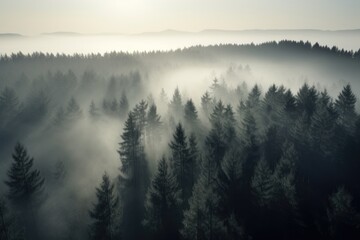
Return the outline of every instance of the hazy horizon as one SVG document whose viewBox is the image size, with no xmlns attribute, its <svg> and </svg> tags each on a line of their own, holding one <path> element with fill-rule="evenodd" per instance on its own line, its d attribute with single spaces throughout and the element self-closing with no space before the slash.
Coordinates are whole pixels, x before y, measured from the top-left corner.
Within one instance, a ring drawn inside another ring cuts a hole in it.
<svg viewBox="0 0 360 240">
<path fill-rule="evenodd" d="M 287 40 L 310 42 L 314 45 L 317 41 L 320 45 L 326 45 L 330 47 L 336 46 L 341 49 L 356 51 L 360 50 L 360 30 L 354 30 L 332 31 L 310 30 L 247 30 L 241 31 L 212 30 L 208 29 L 200 32 L 187 32 L 172 30 L 166 30 L 159 32 L 150 32 L 135 34 L 85 34 L 70 32 L 60 32 L 46 33 L 34 36 L 20 36 L 12 34 L 6 34 L 0 35 L 0 54 L 8 54 L 22 52 L 26 54 L 36 52 L 73 54 L 78 53 L 86 54 L 95 53 L 103 54 L 107 52 L 131 52 L 167 51 L 180 49 L 198 45 L 205 46 L 223 44 L 260 44 L 265 42 Z"/>
</svg>

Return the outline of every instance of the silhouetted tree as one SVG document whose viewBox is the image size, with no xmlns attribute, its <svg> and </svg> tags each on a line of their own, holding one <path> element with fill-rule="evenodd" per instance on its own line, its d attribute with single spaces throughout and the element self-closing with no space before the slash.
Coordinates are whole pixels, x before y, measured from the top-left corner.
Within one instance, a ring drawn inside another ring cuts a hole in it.
<svg viewBox="0 0 360 240">
<path fill-rule="evenodd" d="M 193 102 L 191 98 L 190 100 L 187 101 L 184 108 L 184 114 L 186 125 L 190 127 L 195 128 L 198 120 L 198 116 L 197 111 Z"/>
<path fill-rule="evenodd" d="M 97 202 L 93 205 L 93 210 L 89 211 L 89 214 L 93 221 L 93 222 L 90 226 L 90 233 L 91 239 L 101 240 L 105 240 L 118 239 L 119 231 L 116 220 L 117 220 L 119 212 L 118 211 L 118 198 L 114 192 L 114 184 L 112 184 L 106 172 L 102 178 L 102 182 L 99 188 L 96 188 L 96 192 Z"/>
<path fill-rule="evenodd" d="M 14 152 L 12 156 L 13 162 L 7 174 L 9 179 L 4 182 L 9 188 L 9 193 L 8 195 L 12 202 L 18 204 L 24 204 L 28 203 L 34 199 L 43 190 L 44 178 L 40 176 L 40 170 L 33 170 L 33 165 L 34 159 L 29 157 L 27 151 L 23 145 L 18 142 L 15 147 Z"/>
<path fill-rule="evenodd" d="M 179 239 L 180 213 L 181 213 L 180 208 L 181 203 L 180 196 L 180 191 L 175 177 L 172 173 L 164 156 L 159 162 L 157 172 L 149 188 L 147 195 L 147 199 L 145 203 L 146 212 L 145 217 L 144 224 L 151 232 L 154 239 Z"/>
<path fill-rule="evenodd" d="M 342 91 L 339 95 L 335 102 L 335 108 L 339 116 L 338 120 L 340 125 L 342 126 L 349 132 L 353 131 L 354 125 L 356 119 L 356 115 L 355 108 L 356 98 L 351 89 L 351 87 L 349 84 L 344 87 Z"/>
<path fill-rule="evenodd" d="M 207 90 L 201 98 L 201 102 L 202 110 L 203 110 L 206 117 L 208 117 L 210 115 L 212 108 L 212 99 L 208 91 Z"/>
<path fill-rule="evenodd" d="M 134 117 L 134 114 L 131 110 L 125 123 L 124 130 L 121 136 L 122 140 L 120 144 L 120 148 L 118 151 L 122 165 L 121 168 L 120 182 L 122 186 L 122 191 L 123 215 L 123 226 L 124 230 L 123 235 L 125 239 L 143 238 L 142 237 L 143 232 L 141 222 L 144 215 L 144 202 L 149 179 L 148 166 L 145 157 L 144 148 L 141 141 L 141 133 L 138 125 Z"/>
<path fill-rule="evenodd" d="M 172 100 L 171 100 L 169 105 L 169 109 L 172 115 L 178 119 L 180 119 L 182 116 L 183 111 L 182 98 L 179 90 L 178 87 L 177 87 L 174 92 Z"/>
<path fill-rule="evenodd" d="M 176 128 L 175 132 L 173 135 L 173 140 L 169 144 L 172 154 L 171 161 L 170 159 L 172 169 L 175 176 L 178 182 L 180 188 L 182 200 L 186 202 L 188 198 L 189 198 L 191 194 L 192 188 L 191 180 L 194 179 L 193 172 L 194 163 L 191 161 L 194 160 L 190 157 L 189 146 L 188 148 L 187 138 L 184 130 L 181 124 L 179 123 Z"/>
</svg>

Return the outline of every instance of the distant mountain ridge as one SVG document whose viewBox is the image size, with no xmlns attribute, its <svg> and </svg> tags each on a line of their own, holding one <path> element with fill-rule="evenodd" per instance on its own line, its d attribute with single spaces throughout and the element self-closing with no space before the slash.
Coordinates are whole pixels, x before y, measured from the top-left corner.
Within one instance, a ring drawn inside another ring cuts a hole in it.
<svg viewBox="0 0 360 240">
<path fill-rule="evenodd" d="M 114 32 L 94 33 L 83 33 L 67 31 L 47 32 L 39 34 L 37 35 L 60 36 L 82 36 L 111 35 L 115 35 L 142 36 L 140 35 L 149 36 L 155 36 L 178 35 L 191 35 L 214 34 L 241 34 L 251 34 L 255 33 L 260 34 L 262 33 L 267 34 L 302 34 L 306 33 L 329 34 L 343 33 L 354 34 L 360 34 L 360 29 L 353 29 L 331 30 L 309 29 L 254 29 L 236 30 L 214 29 L 206 29 L 199 31 L 183 31 L 171 29 L 167 29 L 160 31 L 152 31 L 136 33 L 118 33 Z M 17 33 L 0 33 L 0 37 L 23 37 L 27 36 Z"/>
</svg>

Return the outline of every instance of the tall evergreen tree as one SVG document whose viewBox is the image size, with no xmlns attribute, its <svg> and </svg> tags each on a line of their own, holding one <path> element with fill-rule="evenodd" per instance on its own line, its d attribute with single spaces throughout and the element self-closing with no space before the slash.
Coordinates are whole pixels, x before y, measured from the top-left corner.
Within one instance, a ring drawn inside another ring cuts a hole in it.
<svg viewBox="0 0 360 240">
<path fill-rule="evenodd" d="M 16 143 L 15 150 L 12 156 L 13 162 L 7 173 L 8 178 L 5 182 L 9 189 L 8 196 L 12 203 L 16 208 L 17 211 L 23 216 L 21 220 L 23 225 L 25 228 L 25 235 L 30 239 L 38 239 L 40 236 L 40 232 L 36 224 L 36 212 L 39 202 L 45 180 L 40 174 L 39 170 L 33 168 L 34 159 L 29 157 L 24 146 L 19 143 Z"/>
<path fill-rule="evenodd" d="M 145 157 L 144 148 L 140 139 L 141 133 L 134 117 L 134 113 L 131 111 L 128 116 L 128 118 L 125 123 L 123 134 L 121 136 L 122 140 L 120 144 L 120 148 L 118 151 L 122 165 L 121 168 L 120 182 L 122 186 L 123 217 L 123 224 L 124 230 L 123 235 L 125 239 L 134 239 L 142 238 L 143 231 L 141 223 L 144 213 L 144 202 L 149 179 L 148 166 Z"/>
<path fill-rule="evenodd" d="M 208 91 L 207 91 L 202 95 L 201 99 L 201 103 L 202 109 L 206 117 L 208 117 L 210 115 L 212 108 L 212 99 Z"/>
<path fill-rule="evenodd" d="M 178 87 L 177 87 L 174 92 L 172 100 L 171 100 L 169 105 L 169 109 L 171 113 L 175 118 L 180 119 L 182 118 L 183 108 L 182 102 L 182 98 L 179 90 Z"/>
<path fill-rule="evenodd" d="M 296 102 L 297 108 L 300 114 L 305 114 L 306 118 L 309 123 L 310 118 L 313 114 L 315 112 L 317 99 L 318 99 L 318 93 L 313 85 L 311 88 L 306 82 L 300 89 L 297 94 L 296 97 Z"/>
<path fill-rule="evenodd" d="M 149 159 L 150 160 L 154 160 L 154 161 L 159 158 L 158 153 L 160 152 L 161 140 L 161 134 L 162 124 L 160 115 L 157 112 L 157 108 L 155 104 L 152 104 L 149 109 L 147 116 L 146 123 L 147 121 L 146 130 L 146 142 L 147 152 Z"/>
<path fill-rule="evenodd" d="M 254 194 L 257 204 L 261 207 L 269 207 L 270 204 L 273 199 L 274 184 L 273 181 L 272 177 L 272 173 L 267 163 L 263 157 L 257 164 L 255 168 L 254 175 L 251 182 L 252 193 Z"/>
<path fill-rule="evenodd" d="M 114 192 L 114 184 L 112 184 L 106 172 L 102 177 L 102 182 L 99 188 L 96 188 L 96 193 L 97 201 L 94 205 L 93 210 L 89 211 L 89 216 L 93 219 L 93 223 L 89 226 L 90 228 L 90 235 L 91 239 L 102 240 L 106 240 L 117 239 L 119 233 L 116 224 L 118 224 L 116 221 L 118 217 L 118 199 Z"/>
<path fill-rule="evenodd" d="M 144 224 L 151 232 L 154 239 L 179 239 L 180 213 L 180 206 L 181 202 L 180 197 L 180 191 L 176 179 L 171 172 L 171 171 L 164 156 L 159 163 L 157 172 L 149 188 L 145 205 L 146 210 Z"/>
<path fill-rule="evenodd" d="M 198 114 L 195 106 L 192 100 L 193 99 L 191 99 L 187 101 L 184 108 L 184 113 L 185 121 L 188 126 L 195 127 L 196 124 L 198 120 Z"/>
<path fill-rule="evenodd" d="M 218 165 L 215 160 L 210 148 L 209 152 L 203 160 L 201 166 L 200 175 L 193 189 L 193 193 L 189 201 L 189 209 L 184 211 L 183 229 L 182 227 L 181 233 L 184 239 L 224 239 L 226 235 L 226 227 L 218 212 L 220 198 L 215 189 L 216 177 L 218 173 Z"/>
<path fill-rule="evenodd" d="M 187 199 L 191 196 L 192 187 L 191 180 L 194 179 L 193 164 L 191 161 L 189 149 L 184 129 L 180 123 L 176 127 L 175 133 L 173 135 L 173 140 L 169 144 L 172 153 L 171 164 L 174 174 L 178 182 L 181 191 L 181 195 L 182 199 L 186 203 Z"/>
<path fill-rule="evenodd" d="M 246 107 L 249 109 L 254 109 L 254 110 L 260 106 L 260 100 L 261 92 L 259 86 L 256 84 L 252 89 L 248 96 L 248 99 L 246 101 Z"/>
<path fill-rule="evenodd" d="M 351 89 L 351 87 L 349 84 L 344 87 L 342 91 L 339 95 L 335 102 L 335 108 L 338 114 L 339 114 L 339 118 L 338 118 L 340 125 L 341 125 L 349 132 L 353 131 L 355 122 L 356 120 L 356 115 L 355 108 L 356 98 Z"/>
<path fill-rule="evenodd" d="M 141 139 L 144 140 L 145 133 L 145 129 L 147 122 L 147 111 L 148 105 L 146 101 L 145 100 L 141 100 L 135 107 L 133 110 L 133 116 L 136 123 L 137 127 L 139 130 L 141 135 Z"/>
<path fill-rule="evenodd" d="M 12 156 L 13 162 L 7 174 L 9 178 L 5 182 L 9 189 L 8 197 L 15 203 L 20 205 L 28 203 L 41 193 L 45 179 L 40 175 L 40 171 L 36 169 L 33 169 L 33 165 L 34 159 L 29 157 L 27 151 L 23 145 L 18 142 L 15 147 L 14 152 Z"/>
</svg>

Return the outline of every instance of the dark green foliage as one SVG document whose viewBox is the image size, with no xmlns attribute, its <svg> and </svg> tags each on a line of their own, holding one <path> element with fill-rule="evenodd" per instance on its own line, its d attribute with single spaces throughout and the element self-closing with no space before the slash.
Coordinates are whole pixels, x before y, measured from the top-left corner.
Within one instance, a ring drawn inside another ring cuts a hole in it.
<svg viewBox="0 0 360 240">
<path fill-rule="evenodd" d="M 193 189 L 192 196 L 189 200 L 189 209 L 184 212 L 183 228 L 181 232 L 184 239 L 223 239 L 226 235 L 226 230 L 224 222 L 219 216 L 219 204 L 220 198 L 215 189 L 216 177 L 219 169 L 210 148 L 209 152 L 203 160 L 201 166 L 200 175 Z"/>
<path fill-rule="evenodd" d="M 148 191 L 145 206 L 146 210 L 144 224 L 150 231 L 154 239 L 179 239 L 179 230 L 180 222 L 179 222 L 181 210 L 180 190 L 175 177 L 168 166 L 167 160 L 163 157 L 159 162 L 157 171 Z"/>
<path fill-rule="evenodd" d="M 246 107 L 249 109 L 255 109 L 259 107 L 260 105 L 260 100 L 261 92 L 257 84 L 256 84 L 250 92 L 246 101 Z"/>
<path fill-rule="evenodd" d="M 258 205 L 261 207 L 269 207 L 274 196 L 274 182 L 272 176 L 272 172 L 269 167 L 266 161 L 262 158 L 257 164 L 255 168 L 254 175 L 251 182 L 251 186 L 252 192 L 254 195 Z"/>
<path fill-rule="evenodd" d="M 136 123 L 137 128 L 138 128 L 141 135 L 141 137 L 143 137 L 145 133 L 145 127 L 147 123 L 147 109 L 148 105 L 146 101 L 145 100 L 141 100 L 138 104 L 137 103 L 134 109 L 133 108 L 133 113 L 134 119 Z"/>
<path fill-rule="evenodd" d="M 300 89 L 296 96 L 296 103 L 298 110 L 301 114 L 305 114 L 305 115 L 308 119 L 312 116 L 316 109 L 316 104 L 318 97 L 318 93 L 313 85 L 310 89 L 308 84 L 305 83 Z"/>
<path fill-rule="evenodd" d="M 93 210 L 89 211 L 89 214 L 93 221 L 93 223 L 89 226 L 90 230 L 90 235 L 91 239 L 102 240 L 106 240 L 117 239 L 119 235 L 117 223 L 119 213 L 118 208 L 118 198 L 114 192 L 114 186 L 111 182 L 108 175 L 105 173 L 102 178 L 102 182 L 99 188 L 96 188 L 96 192 L 97 202 L 93 205 Z"/>
<path fill-rule="evenodd" d="M 123 200 L 122 198 L 123 208 L 123 228 L 127 230 L 124 233 L 124 238 L 127 239 L 140 238 L 143 233 L 141 222 L 144 215 L 144 204 L 143 204 L 145 197 L 149 179 L 148 166 L 145 156 L 144 149 L 141 139 L 141 132 L 135 118 L 133 112 L 130 112 L 125 123 L 123 134 L 121 136 L 122 140 L 120 144 L 120 148 L 118 151 L 122 165 L 121 168 L 120 183 L 122 187 L 122 192 Z"/>
<path fill-rule="evenodd" d="M 184 108 L 184 117 L 187 125 L 189 126 L 193 126 L 197 124 L 198 118 L 198 114 L 194 104 L 192 100 L 193 99 L 191 99 L 187 101 Z"/>
<path fill-rule="evenodd" d="M 194 159 L 190 155 L 187 139 L 185 132 L 181 124 L 179 123 L 176 128 L 175 132 L 173 135 L 173 140 L 169 144 L 172 153 L 171 164 L 172 169 L 180 187 L 182 200 L 186 203 L 188 198 L 190 197 L 193 185 L 194 173 Z"/>
<path fill-rule="evenodd" d="M 13 162 L 7 174 L 8 178 L 5 182 L 9 189 L 8 197 L 16 204 L 25 204 L 34 199 L 43 190 L 44 178 L 40 176 L 40 171 L 36 169 L 33 169 L 33 165 L 34 159 L 29 156 L 28 155 L 27 151 L 23 145 L 18 142 L 15 147 L 14 152 L 12 156 Z"/>
<path fill-rule="evenodd" d="M 239 204 L 241 201 L 242 173 L 242 162 L 240 158 L 240 151 L 232 147 L 225 155 L 220 168 L 218 170 L 216 182 L 216 191 L 219 196 L 219 215 L 223 218 L 226 223 L 229 223 L 225 220 L 230 219 L 231 215 L 235 213 L 238 217 L 241 213 Z"/>
<path fill-rule="evenodd" d="M 340 125 L 342 126 L 349 132 L 353 131 L 354 125 L 356 119 L 356 115 L 355 108 L 356 98 L 351 89 L 351 87 L 349 84 L 344 87 L 342 91 L 339 95 L 335 102 L 335 108 L 339 116 L 338 120 Z"/>
</svg>

